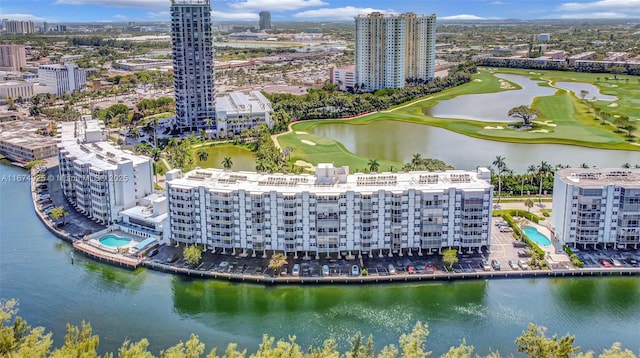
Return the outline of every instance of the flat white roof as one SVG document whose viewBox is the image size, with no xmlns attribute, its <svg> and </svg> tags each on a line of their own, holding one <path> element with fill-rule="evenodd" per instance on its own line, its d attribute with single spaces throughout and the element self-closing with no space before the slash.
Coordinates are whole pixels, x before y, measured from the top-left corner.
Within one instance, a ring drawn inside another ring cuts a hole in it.
<svg viewBox="0 0 640 358">
<path fill-rule="evenodd" d="M 269 174 L 250 172 L 235 172 L 209 168 L 207 169 L 197 169 L 187 173 L 181 178 L 170 181 L 170 186 L 188 189 L 197 187 L 214 188 L 219 191 L 232 191 L 241 189 L 250 192 L 265 192 L 275 190 L 285 193 L 315 192 L 328 193 L 340 193 L 348 191 L 365 192 L 374 192 L 379 190 L 396 191 L 400 192 L 411 189 L 416 189 L 427 191 L 441 192 L 452 187 L 468 190 L 484 190 L 492 186 L 486 181 L 478 178 L 475 172 L 457 170 L 442 172 L 421 172 L 367 174 L 359 173 L 346 175 L 346 182 L 341 182 L 336 178 L 328 183 L 317 181 L 316 176 L 307 174 L 296 175 L 290 174 Z"/>
<path fill-rule="evenodd" d="M 216 98 L 216 112 L 223 112 L 230 113 L 234 112 L 241 113 L 261 113 L 273 110 L 272 109 L 270 101 L 259 91 L 252 91 L 248 93 L 240 92 L 234 92 L 219 94 Z"/>
<path fill-rule="evenodd" d="M 88 121 L 66 122 L 60 123 L 60 141 L 57 147 L 61 150 L 66 150 L 70 156 L 75 157 L 77 161 L 90 164 L 93 167 L 104 170 L 113 170 L 117 168 L 118 164 L 130 161 L 135 165 L 150 161 L 149 157 L 137 155 L 127 150 L 123 150 L 107 141 L 101 141 L 89 143 L 84 141 L 84 136 L 85 132 L 99 131 L 104 130 L 97 119 Z"/>
<path fill-rule="evenodd" d="M 615 185 L 627 188 L 631 187 L 636 188 L 640 188 L 640 169 L 636 168 L 596 168 L 592 169 L 582 168 L 568 168 L 557 171 L 557 174 L 563 182 L 586 188 L 603 187 L 609 185 Z"/>
</svg>

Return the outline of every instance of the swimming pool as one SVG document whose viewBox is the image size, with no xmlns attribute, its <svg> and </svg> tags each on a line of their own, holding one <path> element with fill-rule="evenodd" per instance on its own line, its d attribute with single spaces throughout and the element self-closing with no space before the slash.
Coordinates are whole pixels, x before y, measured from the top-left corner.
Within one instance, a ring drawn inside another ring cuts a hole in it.
<svg viewBox="0 0 640 358">
<path fill-rule="evenodd" d="M 120 237 L 112 234 L 109 234 L 102 236 L 99 240 L 100 243 L 106 246 L 113 247 L 119 247 L 124 246 L 128 244 L 133 240 L 129 238 Z"/>
<path fill-rule="evenodd" d="M 523 225 L 522 230 L 527 237 L 534 242 L 539 245 L 544 246 L 549 246 L 551 245 L 551 241 L 543 234 L 538 231 L 535 227 L 528 226 L 524 226 Z"/>
</svg>

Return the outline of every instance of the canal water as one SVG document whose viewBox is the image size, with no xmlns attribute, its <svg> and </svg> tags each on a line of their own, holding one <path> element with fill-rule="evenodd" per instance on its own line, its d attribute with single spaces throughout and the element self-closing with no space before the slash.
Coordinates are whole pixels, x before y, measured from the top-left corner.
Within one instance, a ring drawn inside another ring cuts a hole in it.
<svg viewBox="0 0 640 358">
<path fill-rule="evenodd" d="M 79 325 L 82 320 L 89 321 L 100 338 L 100 351 L 116 351 L 123 341 L 148 337 L 152 351 L 157 352 L 188 338 L 190 333 L 196 333 L 208 348 L 216 346 L 223 349 L 230 340 L 253 353 L 264 333 L 280 338 L 295 334 L 302 347 L 321 344 L 325 337 L 336 338 L 343 349 L 347 346 L 346 338 L 358 331 L 374 335 L 377 348 L 395 342 L 419 320 L 428 323 L 430 331 L 426 346 L 436 354 L 445 353 L 450 346 L 459 344 L 463 337 L 481 354 L 486 355 L 490 348 L 507 355 L 516 351 L 514 340 L 530 322 L 549 327 L 549 334 L 573 334 L 583 350 L 601 350 L 617 341 L 636 352 L 640 351 L 640 277 L 617 278 L 484 280 L 466 282 L 356 286 L 283 286 L 275 287 L 189 279 L 143 269 L 128 271 L 88 260 L 78 254 L 72 255 L 72 248 L 48 232 L 35 216 L 29 197 L 29 183 L 19 179 L 24 170 L 2 164 L 0 170 L 0 298 L 18 298 L 21 315 L 33 326 L 43 326 L 54 333 L 55 345 L 61 345 L 66 322 Z"/>
</svg>

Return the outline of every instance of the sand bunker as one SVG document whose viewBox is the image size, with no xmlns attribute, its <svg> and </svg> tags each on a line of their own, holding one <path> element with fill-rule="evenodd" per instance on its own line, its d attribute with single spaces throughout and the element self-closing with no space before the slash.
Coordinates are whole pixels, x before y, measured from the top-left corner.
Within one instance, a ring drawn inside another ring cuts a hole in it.
<svg viewBox="0 0 640 358">
<path fill-rule="evenodd" d="M 487 129 L 492 130 L 496 129 L 501 130 L 499 129 L 504 129 L 504 127 L 500 126 L 492 127 L 494 126 L 485 126 L 484 129 Z"/>
<path fill-rule="evenodd" d="M 315 146 L 316 144 L 315 142 L 307 140 L 301 140 L 301 142 L 308 145 Z"/>
<path fill-rule="evenodd" d="M 503 89 L 514 89 L 515 87 L 509 82 L 502 80 L 499 81 L 500 85 L 500 88 Z"/>
<path fill-rule="evenodd" d="M 543 125 L 550 127 L 556 127 L 557 125 L 558 124 L 554 124 L 552 120 L 547 120 L 545 121 L 533 121 L 533 122 L 538 124 Z"/>
<path fill-rule="evenodd" d="M 301 131 L 296 131 L 295 134 L 309 134 L 307 132 Z"/>
<path fill-rule="evenodd" d="M 481 79 L 474 79 L 474 82 L 483 82 L 483 80 Z"/>
<path fill-rule="evenodd" d="M 537 129 L 539 130 L 534 130 L 528 132 L 530 133 L 549 133 L 549 130 L 545 129 Z"/>
<path fill-rule="evenodd" d="M 308 167 L 313 167 L 313 165 L 305 161 L 301 160 L 297 160 L 294 164 L 297 166 Z"/>
<path fill-rule="evenodd" d="M 618 103 L 611 103 L 606 106 L 610 107 L 617 107 L 619 106 Z"/>
</svg>

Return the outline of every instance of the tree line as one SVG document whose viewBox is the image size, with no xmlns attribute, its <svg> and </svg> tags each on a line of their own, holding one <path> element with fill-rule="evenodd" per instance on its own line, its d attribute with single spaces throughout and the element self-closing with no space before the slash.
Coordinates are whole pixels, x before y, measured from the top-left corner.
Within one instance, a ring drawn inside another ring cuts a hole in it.
<svg viewBox="0 0 640 358">
<path fill-rule="evenodd" d="M 349 346 L 347 351 L 341 351 L 335 339 L 331 338 L 325 339 L 321 346 L 310 346 L 304 350 L 297 342 L 295 336 L 277 340 L 265 334 L 256 351 L 248 355 L 247 349 L 239 349 L 237 343 L 229 343 L 224 351 L 219 352 L 214 348 L 205 353 L 206 347 L 196 334 L 191 334 L 188 340 L 162 350 L 156 355 L 149 351 L 149 341 L 145 337 L 136 342 L 125 340 L 116 353 L 109 352 L 102 355 L 98 354 L 100 337 L 94 333 L 90 324 L 83 321 L 79 327 L 67 323 L 65 336 L 63 345 L 55 348 L 51 332 L 46 332 L 44 327 L 32 327 L 18 315 L 17 302 L 13 300 L 0 301 L 0 357 L 33 358 L 47 357 L 58 358 L 76 357 L 89 358 L 105 357 L 134 358 L 197 358 L 201 357 L 212 358 L 307 358 L 421 358 L 430 356 L 432 352 L 428 351 L 426 344 L 429 333 L 428 325 L 417 322 L 411 331 L 400 336 L 397 344 L 390 344 L 377 351 L 374 347 L 374 339 L 372 335 L 366 337 L 359 331 L 349 338 Z M 561 337 L 555 335 L 547 337 L 546 328 L 529 322 L 527 329 L 514 341 L 517 351 L 531 358 L 594 358 L 594 352 L 581 352 L 579 347 L 575 345 L 575 337 L 568 334 Z M 474 352 L 474 347 L 464 340 L 457 346 L 452 346 L 441 358 L 477 358 L 482 357 Z M 614 343 L 609 349 L 605 349 L 598 358 L 637 358 L 632 351 L 622 348 L 621 343 Z M 486 358 L 498 358 L 502 355 L 496 351 L 491 351 Z"/>
<path fill-rule="evenodd" d="M 272 103 L 273 111 L 282 110 L 292 118 L 300 120 L 349 117 L 365 113 L 383 110 L 395 105 L 404 103 L 469 82 L 477 69 L 474 64 L 463 64 L 451 69 L 448 75 L 442 78 L 436 77 L 425 83 L 416 84 L 399 89 L 386 89 L 377 91 L 373 93 L 352 93 L 335 91 L 335 86 L 329 85 L 319 89 L 309 89 L 306 95 L 300 96 L 289 94 L 273 94 L 263 93 Z"/>
</svg>

